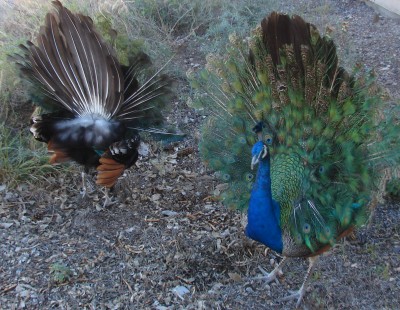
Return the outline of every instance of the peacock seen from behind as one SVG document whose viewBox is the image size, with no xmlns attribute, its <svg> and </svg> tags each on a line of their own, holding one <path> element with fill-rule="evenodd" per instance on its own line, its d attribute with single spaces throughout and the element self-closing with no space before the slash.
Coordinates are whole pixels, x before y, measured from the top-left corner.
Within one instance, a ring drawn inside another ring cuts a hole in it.
<svg viewBox="0 0 400 310">
<path fill-rule="evenodd" d="M 378 89 L 373 82 L 372 74 L 363 71 L 360 65 L 351 76 L 339 65 L 335 46 L 330 38 L 321 36 L 314 25 L 305 22 L 302 18 L 273 12 L 253 32 L 247 42 L 232 34 L 225 55 L 208 55 L 206 69 L 191 77 L 193 86 L 196 90 L 194 103 L 209 115 L 202 129 L 200 154 L 206 165 L 215 171 L 229 186 L 222 195 L 223 203 L 228 206 L 240 209 L 248 208 L 248 222 L 245 232 L 248 237 L 260 242 L 282 255 L 283 259 L 273 271 L 261 278 L 272 281 L 280 270 L 287 257 L 308 257 L 310 261 L 308 272 L 299 291 L 284 300 L 297 299 L 297 305 L 302 301 L 307 283 L 317 257 L 358 226 L 366 222 L 369 210 L 376 204 L 380 170 L 399 160 L 398 131 L 383 111 Z M 257 174 L 251 170 L 258 164 Z"/>
<path fill-rule="evenodd" d="M 130 167 L 137 161 L 140 141 L 139 132 L 145 130 L 158 132 L 154 128 L 162 124 L 163 118 L 161 113 L 170 93 L 170 79 L 151 69 L 150 58 L 142 52 L 127 56 L 129 65 L 122 65 L 118 60 L 115 50 L 98 33 L 90 17 L 72 13 L 58 1 L 54 1 L 55 11 L 47 14 L 45 24 L 41 28 L 37 38 L 37 44 L 28 41 L 26 46 L 20 45 L 23 55 L 15 55 L 14 58 L 24 77 L 32 82 L 32 100 L 39 108 L 32 117 L 30 130 L 37 140 L 47 143 L 48 149 L 53 154 L 49 162 L 57 164 L 71 159 L 87 168 L 94 167 L 98 170 L 96 183 L 111 189 L 125 170 Z"/>
</svg>

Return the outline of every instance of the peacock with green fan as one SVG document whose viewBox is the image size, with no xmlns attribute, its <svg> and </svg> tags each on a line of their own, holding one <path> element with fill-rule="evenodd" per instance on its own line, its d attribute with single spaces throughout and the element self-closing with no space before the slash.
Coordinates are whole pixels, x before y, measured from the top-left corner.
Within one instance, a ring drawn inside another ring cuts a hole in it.
<svg viewBox="0 0 400 310">
<path fill-rule="evenodd" d="M 200 153 L 204 162 L 230 185 L 222 196 L 224 204 L 241 209 L 249 207 L 246 234 L 288 257 L 312 257 L 327 249 L 356 226 L 365 223 L 369 208 L 376 203 L 375 195 L 378 190 L 380 170 L 399 161 L 398 128 L 392 118 L 397 116 L 382 102 L 372 74 L 359 65 L 350 76 L 339 64 L 335 46 L 330 38 L 321 36 L 315 27 L 297 16 L 292 17 L 274 12 L 262 21 L 260 26 L 254 30 L 248 40 L 241 39 L 234 35 L 230 35 L 230 44 L 223 55 L 208 55 L 205 69 L 192 78 L 192 85 L 197 90 L 195 104 L 209 115 L 202 129 Z M 260 164 L 257 174 L 250 167 L 249 162 Z M 299 302 L 304 294 L 305 283 L 296 296 Z M 273 279 L 278 271 L 273 271 L 267 278 Z M 311 263 L 307 278 L 313 268 Z"/>
</svg>

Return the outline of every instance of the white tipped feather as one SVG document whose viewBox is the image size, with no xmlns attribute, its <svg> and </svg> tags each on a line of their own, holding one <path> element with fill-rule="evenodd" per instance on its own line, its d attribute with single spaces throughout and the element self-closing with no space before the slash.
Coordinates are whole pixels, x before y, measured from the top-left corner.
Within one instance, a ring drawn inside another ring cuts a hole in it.
<svg viewBox="0 0 400 310">
<path fill-rule="evenodd" d="M 156 91 L 160 90 L 166 86 L 168 85 L 166 84 L 157 83 L 156 81 L 157 88 L 146 93 L 142 96 L 136 98 L 132 95 L 132 101 L 130 101 L 128 107 L 124 110 L 127 112 L 134 109 L 138 106 L 153 99 L 162 95 L 164 94 Z M 121 113 L 118 115 L 123 115 L 127 113 Z"/>
<path fill-rule="evenodd" d="M 74 100 L 73 102 L 77 104 L 81 109 L 84 106 L 80 103 L 85 101 L 84 100 L 80 95 L 80 91 L 76 88 L 80 86 L 79 85 L 76 81 L 77 81 L 76 77 L 72 78 L 71 79 L 70 71 L 74 72 L 71 70 L 71 65 L 69 69 L 65 64 L 64 58 L 61 54 L 56 41 L 54 34 L 54 26 L 52 21 L 50 25 L 51 30 L 52 38 L 54 42 L 54 46 L 56 47 L 56 51 L 58 56 L 58 58 L 70 83 L 69 83 L 74 89 L 76 94 L 80 97 L 79 100 Z M 65 88 L 66 86 L 63 78 L 60 78 L 57 74 L 58 80 Z M 68 106 L 68 103 L 63 102 L 63 104 Z M 50 20 L 53 21 L 52 17 Z M 54 71 L 57 73 L 56 69 Z"/>
<path fill-rule="evenodd" d="M 26 65 L 22 64 L 31 73 L 31 78 L 35 79 L 45 88 L 47 93 L 59 103 L 60 107 L 75 112 L 78 116 L 97 114 L 109 120 L 120 108 L 122 103 L 123 81 L 120 67 L 111 50 L 96 33 L 89 17 L 80 17 L 72 13 L 58 2 L 56 2 L 57 11 L 47 16 L 45 27 L 42 27 L 38 38 L 38 48 L 31 44 L 25 49 L 30 55 Z"/>
<path fill-rule="evenodd" d="M 132 65 L 123 76 L 121 67 L 114 55 L 112 48 L 103 41 L 96 31 L 90 18 L 72 13 L 58 1 L 54 3 L 58 11 L 47 15 L 45 26 L 41 28 L 38 38 L 38 48 L 31 43 L 23 50 L 26 54 L 26 63 L 21 63 L 32 79 L 37 80 L 41 85 L 45 94 L 60 108 L 70 111 L 76 116 L 83 117 L 96 115 L 108 120 L 114 119 L 131 123 L 136 119 L 154 114 L 148 111 L 159 105 L 156 99 L 169 93 L 169 81 L 159 73 L 171 62 L 171 58 L 138 87 L 136 83 L 141 75 L 145 75 L 144 69 L 150 62 L 146 54 L 138 54 Z"/>
<path fill-rule="evenodd" d="M 159 70 L 144 83 L 143 84 L 137 91 L 125 100 L 124 99 L 124 104 L 126 104 L 132 101 L 136 97 L 143 92 L 147 90 L 146 89 L 151 85 L 153 84 L 149 83 L 153 81 L 153 79 L 157 78 L 160 73 L 169 63 L 173 58 L 171 57 Z"/>
</svg>

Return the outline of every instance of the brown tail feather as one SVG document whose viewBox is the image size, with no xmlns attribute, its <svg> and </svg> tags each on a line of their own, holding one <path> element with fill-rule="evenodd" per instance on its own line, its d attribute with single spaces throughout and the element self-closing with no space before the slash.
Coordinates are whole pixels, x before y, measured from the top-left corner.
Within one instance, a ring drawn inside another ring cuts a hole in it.
<svg viewBox="0 0 400 310">
<path fill-rule="evenodd" d="M 88 17 L 78 14 L 73 14 L 58 1 L 52 1 L 57 11 L 47 14 L 45 26 L 41 27 L 36 46 L 30 42 L 22 49 L 25 54 L 25 62 L 21 62 L 22 69 L 31 79 L 40 83 L 46 91 L 49 96 L 57 100 L 53 101 L 58 107 L 72 112 L 76 115 L 91 113 L 97 113 L 107 119 L 112 117 L 119 109 L 123 100 L 123 94 L 124 80 L 119 63 L 113 54 L 113 50 L 108 46 L 94 28 L 92 20 Z"/>
<path fill-rule="evenodd" d="M 107 154 L 101 157 L 100 159 L 100 163 L 106 165 L 122 165 L 114 160 L 114 159 L 107 157 L 104 156 L 111 156 L 108 153 Z"/>
<path fill-rule="evenodd" d="M 349 78 L 343 68 L 339 67 L 335 46 L 332 41 L 325 37 L 320 36 L 315 26 L 306 22 L 299 16 L 290 17 L 284 14 L 273 12 L 261 22 L 261 26 L 256 32 L 257 41 L 253 45 L 250 57 L 256 67 L 267 71 L 272 88 L 272 95 L 279 106 L 285 105 L 290 101 L 285 90 L 289 88 L 304 93 L 306 101 L 315 107 L 318 112 L 325 111 L 331 98 L 337 98 L 341 104 L 342 95 L 349 92 Z M 266 58 L 262 57 L 254 57 L 254 54 L 261 53 L 266 49 L 269 54 Z"/>
</svg>

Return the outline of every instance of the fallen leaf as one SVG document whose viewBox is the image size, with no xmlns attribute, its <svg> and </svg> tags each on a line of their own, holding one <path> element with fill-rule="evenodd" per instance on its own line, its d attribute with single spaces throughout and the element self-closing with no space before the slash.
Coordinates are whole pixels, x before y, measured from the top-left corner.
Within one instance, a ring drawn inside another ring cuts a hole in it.
<svg viewBox="0 0 400 310">
<path fill-rule="evenodd" d="M 237 273 L 228 273 L 228 275 L 230 278 L 231 279 L 236 282 L 242 281 L 242 280 L 241 276 Z"/>
<path fill-rule="evenodd" d="M 0 227 L 3 228 L 7 228 L 5 229 L 12 227 L 10 226 L 14 225 L 14 223 L 0 223 Z"/>
<path fill-rule="evenodd" d="M 154 201 L 158 201 L 160 199 L 161 195 L 157 193 L 158 194 L 154 194 L 151 196 L 151 200 Z"/>
</svg>

